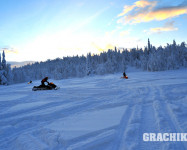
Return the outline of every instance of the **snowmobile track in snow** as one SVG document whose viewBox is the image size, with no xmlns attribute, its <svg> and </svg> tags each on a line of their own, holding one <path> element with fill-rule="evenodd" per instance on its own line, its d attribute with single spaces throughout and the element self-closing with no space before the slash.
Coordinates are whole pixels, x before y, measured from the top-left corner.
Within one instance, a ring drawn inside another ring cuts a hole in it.
<svg viewBox="0 0 187 150">
<path fill-rule="evenodd" d="M 163 90 L 162 92 L 162 87 L 156 88 L 155 89 L 156 93 L 155 94 L 157 99 L 159 99 L 155 102 L 157 103 L 156 105 L 160 107 L 159 111 L 156 107 L 155 110 L 156 111 L 157 111 L 159 119 L 158 124 L 160 128 L 160 132 L 162 133 L 168 131 L 168 133 L 185 133 L 181 128 L 178 123 L 178 122 L 173 114 L 171 109 L 169 105 L 166 100 L 167 98 L 164 94 Z M 175 149 L 181 149 L 179 150 L 185 149 L 183 150 L 187 149 L 187 143 L 185 142 L 179 141 L 180 145 L 175 145 L 171 142 L 166 144 L 167 145 L 163 145 L 162 149 L 170 150 L 172 148 L 170 147 L 175 147 Z M 160 110 L 165 110 L 165 111 L 161 113 Z M 165 125 L 165 126 L 162 125 L 166 124 Z"/>
</svg>

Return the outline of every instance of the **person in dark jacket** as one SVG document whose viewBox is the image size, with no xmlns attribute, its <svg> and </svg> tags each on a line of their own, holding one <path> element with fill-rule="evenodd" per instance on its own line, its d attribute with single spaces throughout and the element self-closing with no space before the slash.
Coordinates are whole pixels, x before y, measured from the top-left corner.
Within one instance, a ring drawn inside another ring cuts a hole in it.
<svg viewBox="0 0 187 150">
<path fill-rule="evenodd" d="M 48 77 L 44 77 L 46 78 L 42 79 L 41 84 L 42 86 L 46 86 L 45 83 L 45 82 L 50 83 L 48 81 Z"/>
<path fill-rule="evenodd" d="M 123 76 L 125 78 L 127 76 L 125 72 L 124 71 Z"/>
</svg>

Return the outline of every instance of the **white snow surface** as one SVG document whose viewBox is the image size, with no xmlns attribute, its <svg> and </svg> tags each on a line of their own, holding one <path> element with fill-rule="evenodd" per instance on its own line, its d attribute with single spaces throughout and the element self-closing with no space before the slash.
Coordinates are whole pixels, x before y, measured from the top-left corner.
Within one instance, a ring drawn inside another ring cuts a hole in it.
<svg viewBox="0 0 187 150">
<path fill-rule="evenodd" d="M 42 91 L 32 91 L 32 86 L 40 84 L 40 81 L 33 81 L 33 84 L 24 83 L 7 86 L 0 86 L 0 149 L 3 150 L 156 150 L 183 150 L 187 149 L 187 142 L 143 142 L 143 133 L 187 133 L 187 69 L 183 69 L 170 71 L 156 72 L 144 72 L 133 68 L 129 68 L 126 73 L 130 79 L 121 79 L 122 73 L 100 76 L 94 76 L 90 77 L 61 80 L 50 80 L 59 86 L 60 90 Z"/>
</svg>

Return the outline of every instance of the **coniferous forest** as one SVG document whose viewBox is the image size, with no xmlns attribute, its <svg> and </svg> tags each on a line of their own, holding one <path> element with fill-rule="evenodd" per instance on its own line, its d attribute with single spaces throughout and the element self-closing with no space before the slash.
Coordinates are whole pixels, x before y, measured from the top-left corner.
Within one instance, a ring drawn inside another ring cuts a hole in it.
<svg viewBox="0 0 187 150">
<path fill-rule="evenodd" d="M 10 65 L 6 65 L 5 59 L 1 62 L 0 77 L 0 84 L 7 84 L 16 83 L 27 82 L 31 80 L 39 80 L 47 76 L 54 79 L 63 79 L 77 77 L 82 77 L 92 75 L 101 75 L 122 72 L 126 70 L 128 66 L 132 66 L 141 69 L 145 71 L 158 71 L 171 70 L 178 69 L 182 67 L 187 67 L 187 47 L 185 43 L 177 44 L 174 40 L 172 44 L 168 44 L 164 47 L 161 46 L 157 48 L 151 45 L 151 44 L 148 38 L 148 45 L 144 49 L 140 48 L 134 48 L 130 50 L 124 49 L 120 49 L 115 48 L 114 50 L 109 49 L 107 52 L 103 52 L 99 54 L 95 55 L 90 53 L 86 56 L 78 56 L 58 58 L 54 60 L 48 60 L 44 62 L 37 62 L 33 64 L 29 64 L 22 67 L 10 69 Z"/>
</svg>

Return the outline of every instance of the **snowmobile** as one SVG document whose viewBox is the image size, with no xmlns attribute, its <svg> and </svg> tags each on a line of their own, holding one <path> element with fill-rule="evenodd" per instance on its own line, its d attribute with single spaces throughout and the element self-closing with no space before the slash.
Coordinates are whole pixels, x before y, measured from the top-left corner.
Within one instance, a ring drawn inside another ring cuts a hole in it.
<svg viewBox="0 0 187 150">
<path fill-rule="evenodd" d="M 55 83 L 49 82 L 48 85 L 43 86 L 43 85 L 38 86 L 34 86 L 32 89 L 32 91 L 45 90 L 56 90 L 60 88 L 58 87 L 54 84 Z"/>
<path fill-rule="evenodd" d="M 123 73 L 123 77 L 120 77 L 124 79 L 128 79 L 128 77 L 124 71 Z"/>
<path fill-rule="evenodd" d="M 127 79 L 128 79 L 128 76 L 124 76 L 120 78 Z"/>
</svg>

